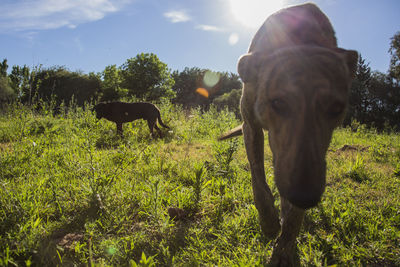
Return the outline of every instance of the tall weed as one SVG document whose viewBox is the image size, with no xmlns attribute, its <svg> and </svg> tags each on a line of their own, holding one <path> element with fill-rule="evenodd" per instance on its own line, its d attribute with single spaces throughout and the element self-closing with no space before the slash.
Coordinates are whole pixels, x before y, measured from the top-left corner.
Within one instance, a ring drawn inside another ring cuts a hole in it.
<svg viewBox="0 0 400 267">
<path fill-rule="evenodd" d="M 368 179 L 368 175 L 366 169 L 364 158 L 358 154 L 356 158 L 351 164 L 348 171 L 347 176 L 351 179 L 357 182 L 362 182 Z"/>
</svg>

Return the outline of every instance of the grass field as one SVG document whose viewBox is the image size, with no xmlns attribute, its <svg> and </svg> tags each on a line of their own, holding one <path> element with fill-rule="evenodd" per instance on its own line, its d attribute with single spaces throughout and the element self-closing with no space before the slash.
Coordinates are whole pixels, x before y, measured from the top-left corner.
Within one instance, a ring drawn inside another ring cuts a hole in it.
<svg viewBox="0 0 400 267">
<path fill-rule="evenodd" d="M 35 112 L 30 109 L 16 105 L 0 116 L 0 266 L 175 266 L 258 266 L 267 264 L 272 251 L 273 241 L 264 238 L 259 227 L 257 214 L 252 197 L 249 169 L 242 138 L 221 142 L 215 141 L 218 135 L 239 123 L 231 112 L 217 112 L 214 108 L 204 114 L 199 110 L 185 111 L 166 102 L 159 105 L 164 122 L 173 128 L 161 139 L 151 139 L 145 121 L 124 124 L 124 138 L 116 137 L 114 124 L 104 120 L 97 121 L 89 109 L 76 108 L 54 116 L 45 108 Z M 327 157 L 327 187 L 321 203 L 307 212 L 298 242 L 301 263 L 306 266 L 400 266 L 400 138 L 398 134 L 379 134 L 358 124 L 358 129 L 343 128 L 335 132 Z M 279 196 L 273 181 L 272 154 L 266 145 L 265 158 L 267 178 L 279 205 Z"/>
</svg>

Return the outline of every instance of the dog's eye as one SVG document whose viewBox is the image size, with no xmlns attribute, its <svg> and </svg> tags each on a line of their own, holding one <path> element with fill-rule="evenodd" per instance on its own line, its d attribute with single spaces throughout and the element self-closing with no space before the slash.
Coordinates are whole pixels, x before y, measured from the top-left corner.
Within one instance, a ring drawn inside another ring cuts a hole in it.
<svg viewBox="0 0 400 267">
<path fill-rule="evenodd" d="M 286 115 L 289 111 L 287 103 L 283 100 L 278 98 L 274 99 L 273 98 L 270 102 L 270 104 L 273 110 L 280 115 Z"/>
</svg>

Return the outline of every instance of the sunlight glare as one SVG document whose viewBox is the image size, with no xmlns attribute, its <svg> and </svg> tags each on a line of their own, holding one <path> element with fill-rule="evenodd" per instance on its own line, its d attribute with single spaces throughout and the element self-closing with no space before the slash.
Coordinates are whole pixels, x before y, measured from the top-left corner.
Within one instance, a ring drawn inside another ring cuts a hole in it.
<svg viewBox="0 0 400 267">
<path fill-rule="evenodd" d="M 237 42 L 238 44 L 239 39 L 239 35 L 237 33 L 234 33 L 230 34 L 230 35 L 228 39 L 229 44 L 232 46 L 236 44 Z"/>
<path fill-rule="evenodd" d="M 252 28 L 256 28 L 260 27 L 267 17 L 283 7 L 283 0 L 229 0 L 230 5 L 234 18 L 245 26 Z"/>
<path fill-rule="evenodd" d="M 196 91 L 198 94 L 206 98 L 208 98 L 209 94 L 207 90 L 204 88 L 197 88 Z"/>
<path fill-rule="evenodd" d="M 210 88 L 214 86 L 218 83 L 220 79 L 220 75 L 216 72 L 210 71 L 206 71 L 203 78 L 203 81 L 206 86 Z"/>
</svg>

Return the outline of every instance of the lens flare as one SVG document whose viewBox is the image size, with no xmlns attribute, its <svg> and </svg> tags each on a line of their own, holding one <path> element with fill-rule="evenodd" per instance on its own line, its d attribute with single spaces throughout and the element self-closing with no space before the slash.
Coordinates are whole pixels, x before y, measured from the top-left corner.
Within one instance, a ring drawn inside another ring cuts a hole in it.
<svg viewBox="0 0 400 267">
<path fill-rule="evenodd" d="M 117 252 L 117 248 L 116 248 L 112 246 L 110 248 L 109 246 L 106 250 L 109 255 L 113 255 Z"/>
<path fill-rule="evenodd" d="M 219 82 L 220 76 L 218 73 L 210 71 L 206 71 L 203 78 L 204 85 L 207 87 L 213 87 Z"/>
<path fill-rule="evenodd" d="M 209 92 L 204 88 L 197 88 L 196 91 L 197 93 L 206 98 L 210 97 L 209 96 Z"/>
<path fill-rule="evenodd" d="M 239 35 L 236 33 L 232 33 L 229 37 L 228 41 L 231 46 L 235 45 L 239 40 Z"/>
</svg>

